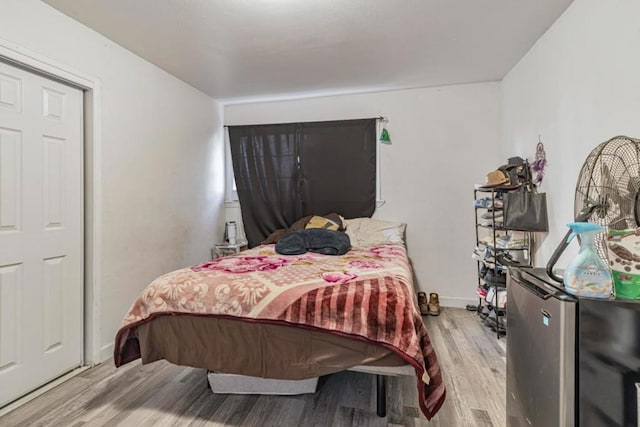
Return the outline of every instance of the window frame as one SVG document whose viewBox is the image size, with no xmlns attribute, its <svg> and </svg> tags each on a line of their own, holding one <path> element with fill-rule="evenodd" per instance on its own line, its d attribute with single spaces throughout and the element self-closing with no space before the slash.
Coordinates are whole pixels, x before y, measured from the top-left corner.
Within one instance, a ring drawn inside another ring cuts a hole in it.
<svg viewBox="0 0 640 427">
<path fill-rule="evenodd" d="M 385 118 L 376 120 L 376 207 L 380 207 L 384 205 L 385 201 L 382 197 L 381 174 L 381 152 L 380 147 L 382 143 L 380 142 L 379 137 L 384 126 L 384 124 L 389 120 Z"/>
</svg>

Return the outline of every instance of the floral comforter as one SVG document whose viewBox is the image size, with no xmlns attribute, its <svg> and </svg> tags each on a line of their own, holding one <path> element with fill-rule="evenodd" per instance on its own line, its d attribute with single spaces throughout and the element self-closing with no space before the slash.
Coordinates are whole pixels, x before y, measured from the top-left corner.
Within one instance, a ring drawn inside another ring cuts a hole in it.
<svg viewBox="0 0 640 427">
<path fill-rule="evenodd" d="M 233 317 L 265 323 L 282 324 L 303 328 L 319 329 L 334 334 L 375 343 L 395 352 L 414 367 L 417 375 L 421 409 L 429 420 L 438 410 L 445 399 L 445 388 L 434 350 L 415 303 L 412 275 L 405 248 L 399 245 L 389 245 L 354 248 L 343 256 L 329 256 L 310 253 L 291 256 L 282 256 L 275 253 L 273 244 L 255 248 L 241 253 L 163 275 L 147 286 L 132 306 L 116 336 L 114 359 L 117 367 L 140 357 L 135 335 L 131 332 L 136 326 L 149 321 L 158 316 L 179 314 Z"/>
</svg>

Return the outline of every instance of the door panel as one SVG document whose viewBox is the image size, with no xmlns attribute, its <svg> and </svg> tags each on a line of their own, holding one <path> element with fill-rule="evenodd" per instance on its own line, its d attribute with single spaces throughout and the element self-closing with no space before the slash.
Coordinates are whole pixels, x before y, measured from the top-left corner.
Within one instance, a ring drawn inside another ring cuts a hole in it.
<svg viewBox="0 0 640 427">
<path fill-rule="evenodd" d="M 82 91 L 0 62 L 0 385 L 0 407 L 77 367 L 82 364 L 83 334 L 83 213 Z"/>
<path fill-rule="evenodd" d="M 54 350 L 61 346 L 63 341 L 63 314 L 62 310 L 64 299 L 63 263 L 64 257 L 57 257 L 44 260 L 43 301 L 44 330 L 43 333 L 43 348 L 46 353 Z"/>
<path fill-rule="evenodd" d="M 0 128 L 0 233 L 4 232 L 21 231 L 22 208 L 23 206 L 22 199 L 22 136 L 20 131 L 4 128 Z"/>
<path fill-rule="evenodd" d="M 43 215 L 45 229 L 49 229 L 62 227 L 63 222 L 62 218 L 64 201 L 65 171 L 66 167 L 65 162 L 65 140 L 48 136 L 43 136 L 43 189 L 44 187 L 42 205 L 44 210 Z"/>
<path fill-rule="evenodd" d="M 0 373 L 13 367 L 19 363 L 20 347 L 20 333 L 21 305 L 20 300 L 23 285 L 22 280 L 21 264 L 0 267 L 0 339 L 2 344 L 0 347 Z"/>
<path fill-rule="evenodd" d="M 44 117 L 51 120 L 62 121 L 64 120 L 64 108 L 65 94 L 57 91 L 53 89 L 44 87 L 43 90 L 43 113 Z"/>
<path fill-rule="evenodd" d="M 0 72 L 0 108 L 17 112 L 22 112 L 22 79 L 18 76 L 7 74 Z"/>
</svg>

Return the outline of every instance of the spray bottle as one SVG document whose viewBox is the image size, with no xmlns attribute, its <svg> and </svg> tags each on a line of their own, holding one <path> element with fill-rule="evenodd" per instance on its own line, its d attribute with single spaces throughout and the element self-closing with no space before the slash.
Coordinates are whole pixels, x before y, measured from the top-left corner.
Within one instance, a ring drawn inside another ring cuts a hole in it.
<svg viewBox="0 0 640 427">
<path fill-rule="evenodd" d="M 567 291 L 577 296 L 595 298 L 609 298 L 612 292 L 612 277 L 611 272 L 607 264 L 598 255 L 595 246 L 595 238 L 597 234 L 605 231 L 604 227 L 597 224 L 585 222 L 575 222 L 567 224 L 571 229 L 571 233 L 567 239 L 567 243 L 571 241 L 575 236 L 580 235 L 580 249 L 578 254 L 569 264 L 565 271 L 563 282 Z"/>
</svg>

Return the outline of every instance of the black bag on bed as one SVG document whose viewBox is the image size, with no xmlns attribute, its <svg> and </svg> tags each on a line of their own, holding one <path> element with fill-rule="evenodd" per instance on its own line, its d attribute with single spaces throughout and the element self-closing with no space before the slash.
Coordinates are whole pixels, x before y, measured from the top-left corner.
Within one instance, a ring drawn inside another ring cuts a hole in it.
<svg viewBox="0 0 640 427">
<path fill-rule="evenodd" d="M 342 232 L 324 229 L 317 229 L 313 228 L 294 232 L 279 240 L 275 247 L 276 252 L 283 255 L 298 255 L 308 252 L 306 251 L 328 255 L 342 255 L 349 251 L 350 247 L 350 240 L 347 234 Z"/>
</svg>

